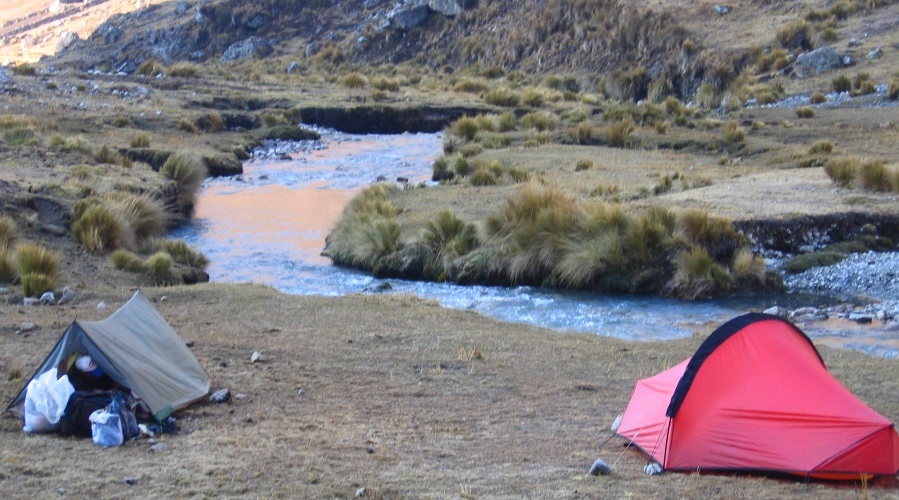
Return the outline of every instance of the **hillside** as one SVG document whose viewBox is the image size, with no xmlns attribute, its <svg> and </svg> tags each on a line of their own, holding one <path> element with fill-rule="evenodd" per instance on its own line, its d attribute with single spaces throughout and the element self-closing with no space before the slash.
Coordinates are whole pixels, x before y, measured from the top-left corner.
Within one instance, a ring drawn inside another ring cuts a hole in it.
<svg viewBox="0 0 899 500">
<path fill-rule="evenodd" d="M 722 91 L 746 68 L 758 63 L 759 58 L 782 45 L 777 36 L 794 24 L 812 19 L 798 42 L 788 41 L 786 49 L 796 52 L 829 45 L 860 63 L 868 52 L 878 47 L 886 48 L 880 62 L 867 70 L 876 80 L 885 80 L 897 65 L 895 45 L 899 8 L 894 2 L 842 2 L 835 7 L 817 1 L 780 2 L 754 1 L 726 7 L 711 1 L 636 1 L 632 0 L 488 2 L 446 0 L 433 2 L 409 1 L 362 0 L 335 2 L 280 1 L 134 2 L 110 1 L 84 6 L 85 15 L 73 15 L 40 30 L 6 40 L 5 50 L 17 45 L 44 44 L 36 53 L 46 54 L 58 48 L 63 51 L 54 63 L 86 69 L 133 72 L 142 62 L 153 58 L 165 65 L 178 61 L 217 61 L 235 44 L 244 51 L 236 57 L 251 55 L 280 63 L 285 70 L 294 61 L 302 66 L 319 59 L 337 66 L 348 64 L 354 66 L 408 63 L 447 73 L 470 67 L 522 72 L 529 75 L 571 75 L 577 89 L 590 90 L 605 79 L 617 84 L 629 97 L 644 98 L 655 84 L 684 99 L 690 98 L 704 82 Z M 60 46 L 64 31 L 79 34 Z M 823 16 L 843 5 L 847 14 Z"/>
</svg>

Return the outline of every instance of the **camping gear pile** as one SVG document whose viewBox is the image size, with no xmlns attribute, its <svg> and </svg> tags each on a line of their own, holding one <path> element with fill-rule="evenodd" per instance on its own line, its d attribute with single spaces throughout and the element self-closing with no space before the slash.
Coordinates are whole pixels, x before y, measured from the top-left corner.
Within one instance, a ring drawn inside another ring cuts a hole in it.
<svg viewBox="0 0 899 500">
<path fill-rule="evenodd" d="M 694 471 L 736 471 L 785 473 L 811 478 L 856 480 L 874 475 L 893 475 L 899 473 L 899 435 L 890 421 L 867 406 L 831 375 L 810 339 L 793 324 L 779 317 L 757 313 L 751 313 L 733 319 L 716 329 L 690 359 L 652 377 L 638 381 L 616 433 L 646 453 L 656 466 L 653 470 Z"/>
<path fill-rule="evenodd" d="M 152 423 L 145 430 L 161 430 L 172 423 L 172 414 L 209 393 L 210 378 L 184 343 L 140 290 L 127 303 L 105 320 L 94 322 L 72 322 L 34 375 L 6 410 L 23 418 L 25 432 L 61 432 L 67 434 L 92 437 L 94 442 L 106 446 L 115 446 L 141 434 L 138 419 Z"/>
</svg>

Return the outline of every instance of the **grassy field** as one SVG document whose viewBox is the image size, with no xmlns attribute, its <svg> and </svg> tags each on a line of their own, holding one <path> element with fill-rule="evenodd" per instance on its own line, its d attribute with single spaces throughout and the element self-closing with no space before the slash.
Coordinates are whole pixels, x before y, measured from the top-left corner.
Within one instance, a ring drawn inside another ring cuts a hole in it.
<svg viewBox="0 0 899 500">
<path fill-rule="evenodd" d="M 609 425 L 626 405 L 636 380 L 653 374 L 686 359 L 715 325 L 698 328 L 693 338 L 672 342 L 628 342 L 595 335 L 556 332 L 520 325 L 500 323 L 469 312 L 446 309 L 410 296 L 364 295 L 335 298 L 286 296 L 260 286 L 199 285 L 145 290 L 211 375 L 214 389 L 229 388 L 235 397 L 227 404 L 198 403 L 177 415 L 181 433 L 158 438 L 165 448 L 140 439 L 115 449 L 102 449 L 86 439 L 21 433 L 19 421 L 4 417 L 0 434 L 0 492 L 5 497 L 50 497 L 61 488 L 73 497 L 195 497 L 218 496 L 277 497 L 352 497 L 363 487 L 366 497 L 387 498 L 728 497 L 890 498 L 896 495 L 895 478 L 872 482 L 835 484 L 735 475 L 668 474 L 648 477 L 641 471 L 646 458 L 610 436 Z M 11 400 L 70 321 L 102 318 L 131 295 L 127 287 L 85 293 L 71 306 L 29 308 L 3 303 L 0 400 Z M 820 348 L 832 373 L 869 405 L 894 421 L 899 417 L 899 403 L 893 395 L 899 390 L 899 366 L 894 360 L 874 359 L 855 352 Z M 599 478 L 586 473 L 597 457 L 613 464 L 614 474 Z M 25 336 L 12 333 L 19 321 L 32 321 L 36 328 Z M 250 362 L 253 352 L 262 353 L 262 362 Z M 105 312 L 95 309 L 101 299 L 108 303 Z"/>
</svg>

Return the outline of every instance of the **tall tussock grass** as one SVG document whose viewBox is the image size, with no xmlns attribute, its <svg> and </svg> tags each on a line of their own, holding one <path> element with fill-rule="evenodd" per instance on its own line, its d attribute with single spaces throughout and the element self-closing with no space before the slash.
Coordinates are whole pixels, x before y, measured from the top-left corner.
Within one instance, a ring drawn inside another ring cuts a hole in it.
<svg viewBox="0 0 899 500">
<path fill-rule="evenodd" d="M 195 195 L 208 175 L 208 170 L 204 162 L 200 156 L 194 154 L 184 153 L 176 153 L 169 157 L 160 169 L 160 173 L 176 182 L 179 188 L 179 194 L 178 201 L 182 209 L 188 209 L 193 206 Z"/>
<path fill-rule="evenodd" d="M 399 209 L 387 198 L 393 188 L 385 185 L 376 185 L 364 190 L 351 201 L 344 211 L 342 217 L 328 237 L 326 244 L 326 252 L 335 263 L 356 267 L 373 269 L 378 260 L 399 248 L 400 226 L 396 219 Z"/>
<path fill-rule="evenodd" d="M 828 160 L 824 167 L 824 171 L 832 181 L 839 186 L 848 188 L 856 186 L 865 190 L 878 192 L 899 191 L 899 171 L 888 169 L 883 161 L 875 160 L 864 161 L 854 157 L 841 157 Z"/>
<path fill-rule="evenodd" d="M 453 260 L 470 252 L 479 245 L 479 241 L 476 227 L 472 224 L 464 221 L 448 210 L 442 210 L 426 226 L 415 244 L 421 252 L 422 268 L 423 275 L 439 281 L 446 280 L 446 272 Z"/>
<path fill-rule="evenodd" d="M 23 292 L 26 297 L 38 296 L 47 291 L 51 291 L 55 288 L 58 277 L 58 272 L 60 257 L 58 253 L 35 243 L 26 242 L 17 245 L 14 252 L 14 259 L 17 271 L 22 282 Z"/>
<path fill-rule="evenodd" d="M 18 225 L 12 217 L 4 214 L 5 215 L 0 215 L 0 252 L 4 252 L 12 248 L 13 245 L 18 238 L 19 232 Z"/>
<path fill-rule="evenodd" d="M 91 253 L 98 253 L 108 250 L 114 250 L 127 247 L 131 245 L 129 228 L 126 221 L 116 211 L 101 203 L 97 203 L 85 209 L 83 213 L 75 219 L 72 229 L 74 238 Z"/>
<path fill-rule="evenodd" d="M 531 182 L 520 188 L 498 211 L 483 221 L 480 237 L 474 225 L 465 222 L 449 212 L 440 212 L 426 227 L 416 240 L 401 242 L 396 207 L 387 199 L 391 189 L 382 185 L 368 189 L 354 199 L 329 237 L 326 251 L 335 263 L 369 269 L 378 274 L 472 283 L 540 286 L 622 293 L 661 293 L 689 299 L 778 287 L 780 280 L 765 270 L 764 262 L 750 251 L 746 238 L 728 221 L 697 210 L 679 212 L 666 208 L 651 208 L 630 212 L 621 205 L 577 198 L 557 186 Z"/>
</svg>

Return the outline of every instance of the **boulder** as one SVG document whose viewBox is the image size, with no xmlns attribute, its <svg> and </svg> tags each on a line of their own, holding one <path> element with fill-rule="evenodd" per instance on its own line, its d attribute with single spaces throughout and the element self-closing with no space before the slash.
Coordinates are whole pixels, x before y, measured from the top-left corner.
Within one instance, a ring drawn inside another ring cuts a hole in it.
<svg viewBox="0 0 899 500">
<path fill-rule="evenodd" d="M 428 0 L 428 6 L 431 10 L 448 17 L 453 17 L 461 13 L 463 9 L 457 0 Z"/>
<path fill-rule="evenodd" d="M 800 78 L 817 75 L 832 69 L 838 68 L 844 65 L 842 59 L 832 47 L 823 47 L 813 51 L 801 54 L 797 56 L 793 66 L 793 71 L 796 76 Z"/>
<path fill-rule="evenodd" d="M 227 62 L 246 59 L 255 56 L 265 57 L 271 53 L 273 49 L 269 41 L 262 38 L 253 36 L 247 39 L 235 43 L 228 47 L 220 58 L 220 62 Z"/>
<path fill-rule="evenodd" d="M 422 25 L 427 19 L 430 13 L 427 1 L 420 1 L 400 6 L 386 15 L 392 28 L 402 31 L 406 31 Z"/>
<path fill-rule="evenodd" d="M 265 25 L 268 20 L 266 15 L 261 13 L 257 13 L 245 21 L 245 26 L 249 29 L 254 31 L 260 28 Z"/>
<path fill-rule="evenodd" d="M 871 60 L 878 59 L 882 57 L 883 55 L 882 47 L 878 46 L 866 55 L 866 59 Z"/>
</svg>

